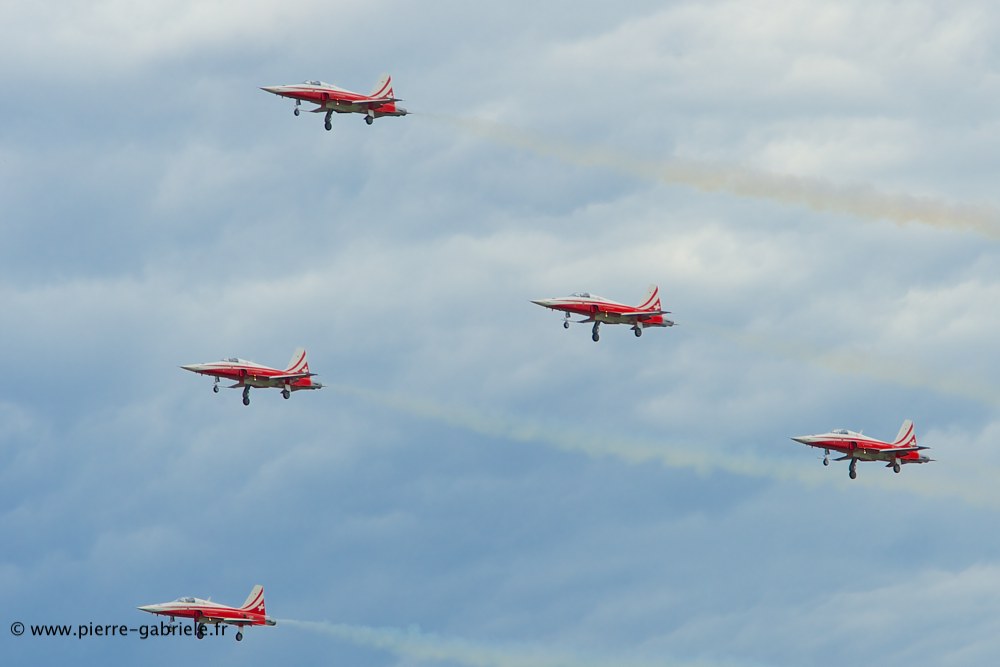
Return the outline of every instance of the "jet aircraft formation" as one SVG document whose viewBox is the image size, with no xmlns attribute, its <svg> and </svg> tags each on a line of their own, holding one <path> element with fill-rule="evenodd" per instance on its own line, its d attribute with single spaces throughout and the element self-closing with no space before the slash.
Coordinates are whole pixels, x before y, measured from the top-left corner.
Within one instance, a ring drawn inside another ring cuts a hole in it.
<svg viewBox="0 0 1000 667">
<path fill-rule="evenodd" d="M 628 324 L 636 337 L 641 337 L 644 329 L 673 327 L 676 323 L 664 316 L 671 312 L 662 309 L 658 286 L 651 285 L 644 300 L 634 307 L 586 292 L 577 292 L 565 297 L 537 299 L 531 303 L 564 313 L 563 327 L 568 329 L 571 322 L 592 324 L 592 341 L 599 341 L 601 324 Z M 370 126 L 376 118 L 408 115 L 408 111 L 396 103 L 402 101 L 394 95 L 391 77 L 386 73 L 370 94 L 365 95 L 316 80 L 295 84 L 262 87 L 263 91 L 295 100 L 294 115 L 299 116 L 302 101 L 317 105 L 309 112 L 325 114 L 324 125 L 327 131 L 332 129 L 332 113 L 360 113 Z M 886 442 L 844 429 L 836 429 L 827 433 L 793 437 L 793 441 L 824 450 L 823 466 L 829 465 L 831 450 L 841 454 L 837 461 L 850 461 L 849 477 L 855 479 L 857 461 L 883 461 L 898 474 L 902 465 L 926 463 L 933 460 L 920 453 L 928 447 L 918 446 L 912 421 L 905 420 L 894 442 Z M 250 388 L 278 388 L 286 400 L 296 391 L 321 389 L 323 385 L 312 378 L 304 348 L 298 348 L 284 370 L 234 357 L 215 362 L 183 365 L 182 369 L 214 378 L 213 392 L 218 393 L 220 379 L 232 382 L 229 388 L 242 389 L 244 406 L 250 404 Z M 236 641 L 243 640 L 242 628 L 255 625 L 276 625 L 275 621 L 266 615 L 263 588 L 257 584 L 241 607 L 233 607 L 194 597 L 183 597 L 171 602 L 139 606 L 139 610 L 170 617 L 171 623 L 177 618 L 191 618 L 194 624 L 196 638 L 204 638 L 207 624 L 225 624 L 238 626 Z"/>
</svg>

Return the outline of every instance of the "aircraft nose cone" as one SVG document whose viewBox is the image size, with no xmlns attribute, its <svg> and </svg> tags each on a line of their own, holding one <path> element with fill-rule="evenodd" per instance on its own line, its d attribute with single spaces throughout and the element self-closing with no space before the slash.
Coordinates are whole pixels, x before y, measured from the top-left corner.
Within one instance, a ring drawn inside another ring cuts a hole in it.
<svg viewBox="0 0 1000 667">
<path fill-rule="evenodd" d="M 812 443 L 813 439 L 811 436 L 799 436 L 797 437 L 791 437 L 792 440 L 807 445 Z"/>
<path fill-rule="evenodd" d="M 549 306 L 551 303 L 551 299 L 539 299 L 537 300 L 531 300 L 531 302 L 537 305 L 545 307 L 545 306 Z"/>
<path fill-rule="evenodd" d="M 142 606 L 138 606 L 137 609 L 147 612 L 151 613 L 155 613 L 158 609 L 158 605 L 146 605 Z"/>
<path fill-rule="evenodd" d="M 181 365 L 180 368 L 193 372 L 197 372 L 202 369 L 202 364 L 190 364 L 188 365 Z"/>
<path fill-rule="evenodd" d="M 264 86 L 259 88 L 262 90 L 273 94 L 280 95 L 283 91 L 283 86 Z"/>
</svg>

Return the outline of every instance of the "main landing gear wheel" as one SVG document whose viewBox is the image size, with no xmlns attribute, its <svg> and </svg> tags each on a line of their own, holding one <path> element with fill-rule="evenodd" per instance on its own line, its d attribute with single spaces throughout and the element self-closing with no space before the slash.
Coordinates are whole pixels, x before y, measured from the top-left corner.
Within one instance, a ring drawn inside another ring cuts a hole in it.
<svg viewBox="0 0 1000 667">
<path fill-rule="evenodd" d="M 636 326 L 633 330 L 636 337 L 641 337 L 642 333 L 642 329 Z"/>
<path fill-rule="evenodd" d="M 290 390 L 286 389 L 283 389 L 281 393 L 282 393 L 282 397 L 287 400 L 288 399 L 289 399 L 291 394 Z"/>
<path fill-rule="evenodd" d="M 297 99 L 296 98 L 295 105 L 293 112 L 297 118 L 300 114 L 300 110 L 299 108 L 301 101 Z"/>
<path fill-rule="evenodd" d="M 219 387 L 216 383 L 216 385 L 213 385 L 213 393 L 218 393 L 219 391 Z"/>
<path fill-rule="evenodd" d="M 373 124 L 374 120 L 375 119 L 371 116 L 365 116 L 365 121 L 369 126 Z"/>
<path fill-rule="evenodd" d="M 830 462 L 829 457 L 829 450 L 825 450 L 823 460 L 823 465 L 825 466 L 829 466 Z"/>
<path fill-rule="evenodd" d="M 243 637 L 243 633 L 240 631 L 238 631 L 235 637 L 236 639 L 236 641 L 242 641 Z"/>
<path fill-rule="evenodd" d="M 563 324 L 564 329 L 568 329 L 569 327 L 569 321 L 567 320 L 568 321 L 564 321 Z"/>
<path fill-rule="evenodd" d="M 300 115 L 300 111 L 298 107 L 295 107 L 293 111 L 293 113 L 295 116 L 299 116 Z"/>
<path fill-rule="evenodd" d="M 900 463 L 897 461 L 892 464 L 893 472 L 898 474 L 900 472 L 901 468 Z"/>
<path fill-rule="evenodd" d="M 849 475 L 850 479 L 856 479 L 857 475 L 856 466 L 857 460 L 852 458 L 849 468 Z"/>
</svg>

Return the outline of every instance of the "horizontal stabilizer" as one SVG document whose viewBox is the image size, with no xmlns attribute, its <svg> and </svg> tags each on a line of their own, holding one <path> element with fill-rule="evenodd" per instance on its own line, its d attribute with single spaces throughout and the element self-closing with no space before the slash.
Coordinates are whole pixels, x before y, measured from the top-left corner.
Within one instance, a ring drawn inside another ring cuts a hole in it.
<svg viewBox="0 0 1000 667">
<path fill-rule="evenodd" d="M 377 106 L 387 104 L 391 104 L 396 102 L 403 101 L 401 98 L 388 97 L 386 98 L 382 98 L 362 100 L 358 100 L 352 103 L 359 105 L 370 106 Z"/>
<path fill-rule="evenodd" d="M 301 379 L 314 376 L 316 374 L 309 372 L 299 373 L 284 374 L 272 376 L 271 375 L 268 379 L 281 381 L 286 380 L 292 380 Z"/>
<path fill-rule="evenodd" d="M 323 388 L 325 386 L 319 382 L 311 382 L 309 385 L 293 386 L 290 388 L 294 391 L 304 390 L 319 389 Z"/>
<path fill-rule="evenodd" d="M 667 314 L 671 311 L 654 310 L 649 311 L 638 311 L 624 312 L 619 314 L 620 316 L 627 317 L 646 317 L 657 316 Z"/>
</svg>

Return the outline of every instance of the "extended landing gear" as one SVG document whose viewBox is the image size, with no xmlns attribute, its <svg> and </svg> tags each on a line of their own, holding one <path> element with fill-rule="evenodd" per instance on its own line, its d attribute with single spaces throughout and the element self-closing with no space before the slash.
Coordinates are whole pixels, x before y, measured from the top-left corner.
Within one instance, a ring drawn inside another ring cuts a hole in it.
<svg viewBox="0 0 1000 667">
<path fill-rule="evenodd" d="M 634 334 L 637 338 L 642 336 L 642 328 L 637 325 L 633 327 L 633 330 Z"/>
<path fill-rule="evenodd" d="M 196 629 L 196 636 L 199 640 L 204 639 L 207 632 L 207 628 L 205 624 L 199 623 Z"/>
<path fill-rule="evenodd" d="M 566 312 L 564 317 L 563 326 L 564 329 L 569 329 L 570 321 L 570 313 Z"/>
<path fill-rule="evenodd" d="M 592 339 L 594 342 L 598 342 L 600 338 L 599 333 L 600 322 L 595 322 L 592 331 Z"/>
<path fill-rule="evenodd" d="M 856 479 L 857 475 L 856 467 L 857 459 L 851 459 L 849 470 L 849 475 L 850 479 Z"/>
<path fill-rule="evenodd" d="M 250 398 L 249 396 L 250 386 L 244 387 L 242 400 L 244 405 L 247 406 L 250 404 Z"/>
<path fill-rule="evenodd" d="M 331 119 L 333 111 L 327 111 L 325 116 L 325 120 L 324 125 L 326 130 L 329 131 L 332 129 L 332 124 Z"/>
<path fill-rule="evenodd" d="M 824 452 L 823 465 L 825 466 L 829 466 L 830 462 L 829 455 L 829 451 L 827 448 Z"/>
<path fill-rule="evenodd" d="M 899 473 L 901 469 L 901 467 L 900 463 L 898 459 L 894 459 L 892 463 L 892 468 L 894 473 Z"/>
<path fill-rule="evenodd" d="M 285 388 L 286 389 L 283 389 L 281 393 L 283 398 L 287 400 L 288 399 L 290 398 L 291 393 L 289 389 Z"/>
<path fill-rule="evenodd" d="M 237 642 L 238 641 L 242 641 L 243 637 L 243 633 L 240 631 L 239 630 L 235 636 Z"/>
<path fill-rule="evenodd" d="M 300 114 L 300 110 L 299 107 L 301 103 L 301 101 L 300 100 L 296 100 L 295 105 L 293 112 L 293 113 L 297 118 Z"/>
<path fill-rule="evenodd" d="M 213 393 L 218 393 L 219 391 L 219 380 L 217 377 L 213 386 Z"/>
<path fill-rule="evenodd" d="M 365 115 L 365 121 L 368 126 L 372 125 L 374 121 L 374 117 Z"/>
</svg>

